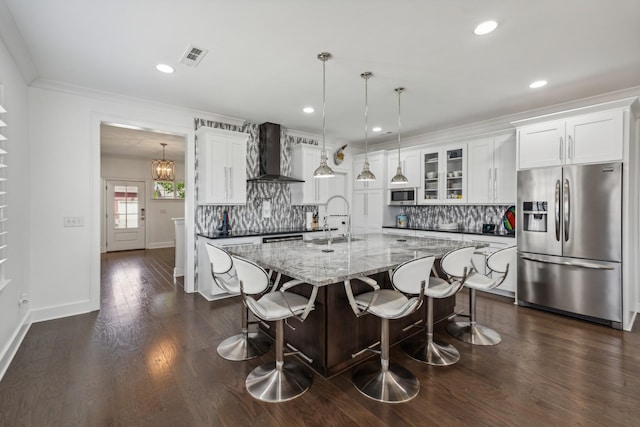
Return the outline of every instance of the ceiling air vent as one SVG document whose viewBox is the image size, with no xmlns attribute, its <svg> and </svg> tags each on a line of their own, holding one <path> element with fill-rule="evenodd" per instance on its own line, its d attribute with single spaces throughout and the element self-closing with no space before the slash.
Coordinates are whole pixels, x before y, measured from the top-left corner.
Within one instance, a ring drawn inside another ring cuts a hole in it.
<svg viewBox="0 0 640 427">
<path fill-rule="evenodd" d="M 208 50 L 190 45 L 185 52 L 180 60 L 180 63 L 192 67 L 196 67 L 201 61 L 208 51 Z"/>
</svg>

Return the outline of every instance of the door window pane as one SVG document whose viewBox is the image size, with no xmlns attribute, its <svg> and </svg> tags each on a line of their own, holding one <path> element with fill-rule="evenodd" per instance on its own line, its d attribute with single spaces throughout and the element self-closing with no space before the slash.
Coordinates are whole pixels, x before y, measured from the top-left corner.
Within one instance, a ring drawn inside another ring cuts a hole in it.
<svg viewBox="0 0 640 427">
<path fill-rule="evenodd" d="M 138 228 L 138 188 L 129 186 L 114 186 L 114 229 L 129 229 Z"/>
</svg>

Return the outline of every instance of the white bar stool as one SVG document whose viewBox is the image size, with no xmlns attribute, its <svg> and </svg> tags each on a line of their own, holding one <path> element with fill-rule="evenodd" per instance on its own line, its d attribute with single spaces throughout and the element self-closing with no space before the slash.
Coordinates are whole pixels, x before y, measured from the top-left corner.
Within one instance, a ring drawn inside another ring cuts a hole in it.
<svg viewBox="0 0 640 427">
<path fill-rule="evenodd" d="M 254 322 L 248 322 L 248 308 L 242 303 L 241 326 L 241 332 L 222 341 L 217 348 L 217 353 L 226 360 L 239 361 L 249 360 L 265 353 L 270 349 L 272 342 L 270 338 L 258 332 L 249 332 L 249 324 Z M 211 272 L 214 281 L 219 287 L 232 294 L 240 294 L 240 286 L 231 256 L 223 249 L 207 243 L 206 247 L 211 267 Z M 265 291 L 268 287 L 262 282 L 245 282 L 245 292 L 252 294 L 259 294 Z"/>
<path fill-rule="evenodd" d="M 310 369 L 299 362 L 293 361 L 284 362 L 284 355 L 299 354 L 311 363 L 312 360 L 297 351 L 292 353 L 284 354 L 284 320 L 293 317 L 303 322 L 314 307 L 317 289 L 314 285 L 310 298 L 290 292 L 284 291 L 305 282 L 294 280 L 284 283 L 278 291 L 270 292 L 263 295 L 257 300 L 244 292 L 244 283 L 260 282 L 267 286 L 269 282 L 269 277 L 266 271 L 253 262 L 234 256 L 233 259 L 240 283 L 240 287 L 244 302 L 254 315 L 263 320 L 276 322 L 276 358 L 275 362 L 264 364 L 255 368 L 247 377 L 245 383 L 248 392 L 256 399 L 268 402 L 282 402 L 290 400 L 299 396 L 308 390 L 312 382 L 313 375 Z"/>
<path fill-rule="evenodd" d="M 381 319 L 380 360 L 375 360 L 364 363 L 354 369 L 352 377 L 353 383 L 360 392 L 370 398 L 378 401 L 390 403 L 404 402 L 413 398 L 418 394 L 420 387 L 418 378 L 405 368 L 389 361 L 389 319 L 398 319 L 415 312 L 422 304 L 426 282 L 434 262 L 434 257 L 423 257 L 406 262 L 400 265 L 392 272 L 392 285 L 398 290 L 383 289 L 372 279 L 365 277 L 357 279 L 372 287 L 373 291 L 363 293 L 354 297 L 349 279 L 345 281 L 345 289 L 354 314 L 359 317 L 367 313 L 371 313 Z M 409 298 L 404 293 L 420 295 L 417 297 Z M 371 348 L 369 348 L 351 356 L 354 357 Z"/>
<path fill-rule="evenodd" d="M 458 350 L 452 345 L 435 340 L 433 336 L 433 299 L 449 297 L 459 291 L 467 278 L 471 260 L 475 247 L 465 247 L 448 252 L 441 260 L 441 268 L 448 277 L 448 281 L 441 278 L 429 277 L 429 286 L 423 291 L 427 299 L 427 322 L 426 337 L 420 337 L 407 340 L 402 345 L 403 350 L 413 359 L 435 366 L 447 366 L 456 363 L 460 357 Z"/>
<path fill-rule="evenodd" d="M 499 273 L 494 277 L 489 277 L 476 272 L 472 272 L 467 279 L 464 286 L 469 288 L 469 321 L 465 321 L 453 322 L 447 325 L 447 331 L 456 338 L 468 343 L 475 345 L 497 345 L 501 340 L 500 335 L 495 331 L 487 327 L 476 323 L 476 290 L 486 291 L 494 288 L 502 284 L 508 273 L 510 260 L 512 260 L 516 250 L 515 246 L 499 250 L 490 255 L 487 260 L 487 266 L 491 272 Z"/>
</svg>

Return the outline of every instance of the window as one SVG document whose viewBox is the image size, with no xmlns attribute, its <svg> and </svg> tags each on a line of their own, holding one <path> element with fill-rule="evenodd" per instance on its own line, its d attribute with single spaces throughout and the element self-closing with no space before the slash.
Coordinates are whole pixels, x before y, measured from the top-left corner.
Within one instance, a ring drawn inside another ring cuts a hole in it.
<svg viewBox="0 0 640 427">
<path fill-rule="evenodd" d="M 132 186 L 114 186 L 114 229 L 134 229 L 138 228 L 139 215 L 138 212 L 138 187 Z"/>
<path fill-rule="evenodd" d="M 185 199 L 185 186 L 184 182 L 180 181 L 154 181 L 154 189 L 152 199 Z"/>
</svg>

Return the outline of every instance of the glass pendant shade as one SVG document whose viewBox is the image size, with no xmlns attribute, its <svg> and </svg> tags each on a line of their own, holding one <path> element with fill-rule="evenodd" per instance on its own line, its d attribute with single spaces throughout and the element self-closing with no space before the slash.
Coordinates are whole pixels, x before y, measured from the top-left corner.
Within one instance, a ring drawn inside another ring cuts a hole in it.
<svg viewBox="0 0 640 427">
<path fill-rule="evenodd" d="M 327 162 L 328 156 L 325 147 L 325 127 L 326 87 L 326 81 L 325 74 L 326 76 L 325 65 L 327 60 L 331 58 L 331 54 L 327 52 L 323 52 L 317 55 L 319 60 L 321 60 L 323 64 L 323 109 L 322 113 L 323 117 L 322 134 L 322 144 L 321 161 L 319 167 L 314 171 L 313 178 L 328 178 L 334 176 L 334 171 L 328 166 Z"/>
<path fill-rule="evenodd" d="M 404 88 L 400 87 L 395 89 L 398 95 L 398 163 L 396 175 L 391 179 L 391 184 L 401 185 L 409 183 L 407 177 L 403 174 L 401 161 L 400 156 L 401 134 L 401 126 L 400 103 L 400 98 L 401 94 L 404 90 Z"/>
<path fill-rule="evenodd" d="M 160 143 L 163 147 L 163 157 L 161 161 L 156 159 L 152 160 L 151 170 L 152 174 L 152 179 L 158 181 L 175 181 L 175 162 L 171 160 L 165 160 L 165 151 L 166 143 Z"/>
<path fill-rule="evenodd" d="M 364 128 L 365 138 L 365 160 L 363 165 L 363 169 L 357 177 L 356 180 L 362 182 L 371 181 L 375 181 L 376 179 L 375 175 L 371 172 L 369 168 L 368 155 L 368 79 L 372 76 L 372 72 L 365 72 L 360 75 L 365 81 L 365 124 Z"/>
</svg>

